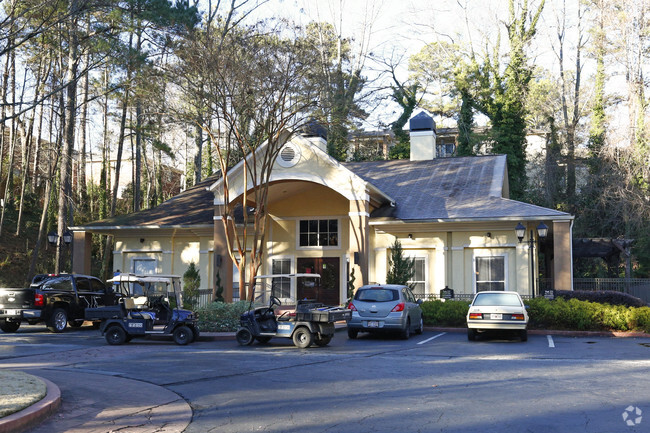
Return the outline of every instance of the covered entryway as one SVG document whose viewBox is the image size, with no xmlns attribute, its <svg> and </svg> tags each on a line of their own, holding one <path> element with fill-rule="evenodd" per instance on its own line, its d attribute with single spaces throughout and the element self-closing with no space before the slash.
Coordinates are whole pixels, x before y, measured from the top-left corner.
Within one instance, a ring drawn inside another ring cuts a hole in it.
<svg viewBox="0 0 650 433">
<path fill-rule="evenodd" d="M 299 279 L 297 283 L 297 300 L 307 299 L 314 300 L 327 305 L 338 305 L 340 302 L 339 296 L 340 288 L 340 259 L 337 257 L 324 257 L 320 258 L 297 258 L 297 273 L 314 273 L 322 275 L 320 279 Z"/>
</svg>

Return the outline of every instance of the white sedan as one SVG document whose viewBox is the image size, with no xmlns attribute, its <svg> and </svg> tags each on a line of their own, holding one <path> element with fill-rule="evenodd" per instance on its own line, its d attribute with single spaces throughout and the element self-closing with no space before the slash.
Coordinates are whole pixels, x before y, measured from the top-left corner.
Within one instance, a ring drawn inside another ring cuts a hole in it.
<svg viewBox="0 0 650 433">
<path fill-rule="evenodd" d="M 473 341 L 479 332 L 484 332 L 488 330 L 517 330 L 522 341 L 527 341 L 527 331 L 528 315 L 524 304 L 520 296 L 517 292 L 509 291 L 484 291 L 476 294 L 469 308 L 467 316 L 468 340 Z"/>
</svg>

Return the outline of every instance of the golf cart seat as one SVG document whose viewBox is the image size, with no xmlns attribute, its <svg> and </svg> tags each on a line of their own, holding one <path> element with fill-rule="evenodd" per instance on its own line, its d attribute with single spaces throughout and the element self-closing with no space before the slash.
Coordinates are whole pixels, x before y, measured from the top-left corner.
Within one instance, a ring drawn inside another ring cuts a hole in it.
<svg viewBox="0 0 650 433">
<path fill-rule="evenodd" d="M 138 319 L 153 320 L 155 316 L 148 312 L 142 311 L 137 310 L 137 309 L 134 299 L 129 297 L 126 297 L 122 299 L 124 307 L 127 311 L 128 316 L 133 319 Z"/>
</svg>

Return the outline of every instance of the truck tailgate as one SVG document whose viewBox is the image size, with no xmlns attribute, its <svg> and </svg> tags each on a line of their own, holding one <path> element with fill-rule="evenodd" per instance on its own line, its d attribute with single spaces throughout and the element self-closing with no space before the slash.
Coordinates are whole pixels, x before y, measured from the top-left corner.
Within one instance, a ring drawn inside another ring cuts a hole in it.
<svg viewBox="0 0 650 433">
<path fill-rule="evenodd" d="M 34 291 L 30 288 L 18 288 L 14 289 L 8 288 L 0 288 L 0 309 L 11 309 L 28 308 L 32 307 L 34 299 Z"/>
</svg>

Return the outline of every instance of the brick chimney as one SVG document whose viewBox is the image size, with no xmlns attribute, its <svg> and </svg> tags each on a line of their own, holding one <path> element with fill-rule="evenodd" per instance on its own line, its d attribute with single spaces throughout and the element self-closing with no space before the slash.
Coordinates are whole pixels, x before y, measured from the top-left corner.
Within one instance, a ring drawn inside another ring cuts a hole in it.
<svg viewBox="0 0 650 433">
<path fill-rule="evenodd" d="M 431 160 L 436 158 L 436 140 L 435 123 L 432 117 L 423 111 L 409 120 L 410 133 L 410 161 Z"/>
</svg>

